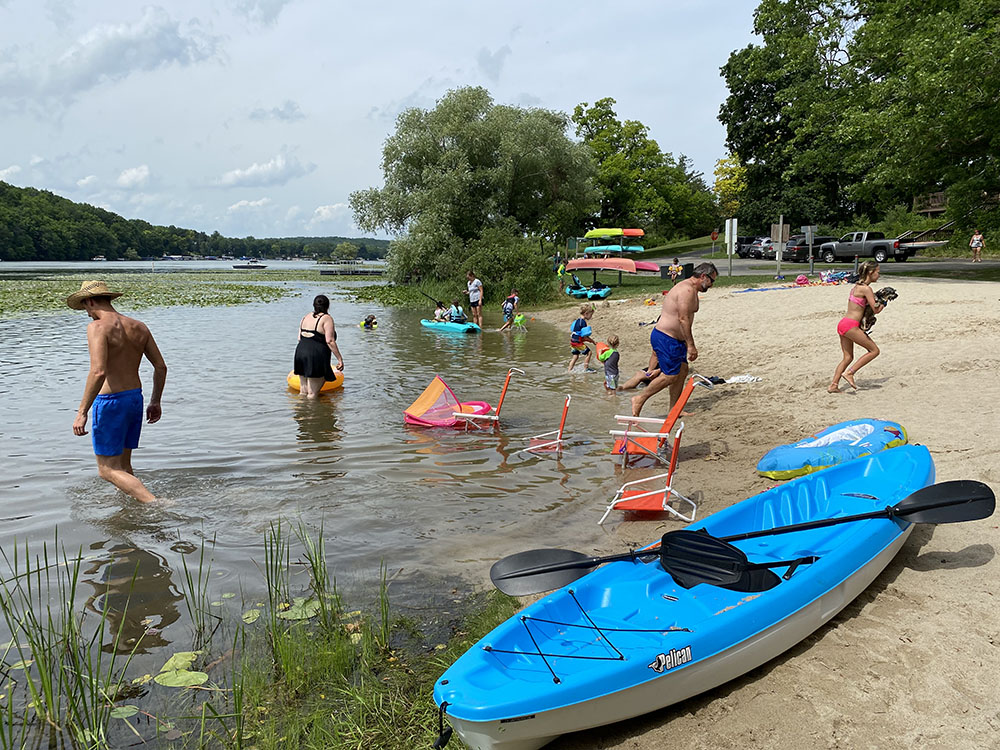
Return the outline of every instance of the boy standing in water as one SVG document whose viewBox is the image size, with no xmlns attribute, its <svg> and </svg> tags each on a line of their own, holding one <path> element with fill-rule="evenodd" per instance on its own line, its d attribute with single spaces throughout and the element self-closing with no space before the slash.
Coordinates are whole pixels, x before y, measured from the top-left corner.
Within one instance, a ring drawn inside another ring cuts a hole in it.
<svg viewBox="0 0 1000 750">
<path fill-rule="evenodd" d="M 103 281 L 88 281 L 83 283 L 80 290 L 66 298 L 67 305 L 73 310 L 85 310 L 92 320 L 87 328 L 90 368 L 79 409 L 73 424 L 73 433 L 78 436 L 87 435 L 87 415 L 93 405 L 92 441 L 100 476 L 140 502 L 147 503 L 156 499 L 135 475 L 131 463 L 131 451 L 138 447 L 143 415 L 143 400 L 139 375 L 139 366 L 144 355 L 154 366 L 153 387 L 146 413 L 148 424 L 156 423 L 161 417 L 160 401 L 168 369 L 150 331 L 143 323 L 118 313 L 110 303 L 122 293 L 110 291 Z"/>
<path fill-rule="evenodd" d="M 590 335 L 592 331 L 589 322 L 595 312 L 592 305 L 582 305 L 580 309 L 580 317 L 572 324 L 570 341 L 572 354 L 567 371 L 572 372 L 580 356 L 584 354 L 584 366 L 589 371 L 593 371 L 589 366 L 591 352 L 585 342 L 597 344 Z"/>
<path fill-rule="evenodd" d="M 510 295 L 506 298 L 502 304 L 502 311 L 504 322 L 499 331 L 508 330 L 513 324 L 519 301 L 518 293 L 516 288 L 512 288 Z"/>
</svg>

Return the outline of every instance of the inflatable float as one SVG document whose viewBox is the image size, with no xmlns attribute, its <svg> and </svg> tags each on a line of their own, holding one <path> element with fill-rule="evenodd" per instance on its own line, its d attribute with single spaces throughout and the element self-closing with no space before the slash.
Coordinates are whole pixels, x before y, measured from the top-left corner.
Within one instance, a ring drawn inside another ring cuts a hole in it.
<svg viewBox="0 0 1000 750">
<path fill-rule="evenodd" d="M 335 379 L 331 381 L 326 381 L 321 388 L 321 392 L 328 392 L 342 387 L 344 380 L 344 373 L 334 368 Z M 293 390 L 299 392 L 301 388 L 301 384 L 299 376 L 292 371 L 288 375 L 286 379 L 288 387 Z"/>
<path fill-rule="evenodd" d="M 424 319 L 420 320 L 421 325 L 430 329 L 440 332 L 463 333 L 477 333 L 481 332 L 481 328 L 473 322 L 458 323 L 449 321 L 439 321 Z"/>
<path fill-rule="evenodd" d="M 795 443 L 778 446 L 767 452 L 757 465 L 757 472 L 763 476 L 780 480 L 789 479 L 848 461 L 902 445 L 907 443 L 906 431 L 899 423 L 873 419 L 857 419 L 836 424 Z"/>
<path fill-rule="evenodd" d="M 480 401 L 460 402 L 440 376 L 436 376 L 418 398 L 404 412 L 404 423 L 424 427 L 449 427 L 464 426 L 465 422 L 454 416 L 455 412 L 480 415 L 488 413 L 492 408 L 490 404 Z"/>
</svg>

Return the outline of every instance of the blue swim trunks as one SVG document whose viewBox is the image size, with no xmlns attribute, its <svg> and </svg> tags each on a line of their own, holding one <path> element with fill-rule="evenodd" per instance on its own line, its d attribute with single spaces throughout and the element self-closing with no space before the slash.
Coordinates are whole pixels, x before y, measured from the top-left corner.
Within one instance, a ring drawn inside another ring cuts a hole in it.
<svg viewBox="0 0 1000 750">
<path fill-rule="evenodd" d="M 658 364 L 662 374 L 670 376 L 678 374 L 687 357 L 687 347 L 685 342 L 679 341 L 655 328 L 651 334 L 650 340 L 652 348 L 657 356 Z"/>
<path fill-rule="evenodd" d="M 94 454 L 101 456 L 119 456 L 126 450 L 132 450 L 138 447 L 143 417 L 143 398 L 141 388 L 110 394 L 101 394 L 96 397 L 92 409 L 92 424 L 91 429 Z"/>
</svg>

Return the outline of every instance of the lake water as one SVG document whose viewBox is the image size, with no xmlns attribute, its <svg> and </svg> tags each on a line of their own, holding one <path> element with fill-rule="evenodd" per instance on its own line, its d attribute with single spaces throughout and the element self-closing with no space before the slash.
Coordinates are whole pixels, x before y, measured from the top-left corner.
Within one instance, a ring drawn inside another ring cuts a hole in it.
<svg viewBox="0 0 1000 750">
<path fill-rule="evenodd" d="M 212 597 L 241 590 L 251 597 L 263 591 L 263 537 L 270 524 L 280 519 L 324 529 L 330 567 L 345 593 L 369 603 L 381 562 L 391 578 L 390 598 L 418 606 L 453 584 L 461 591 L 488 585 L 489 565 L 506 554 L 537 547 L 560 546 L 588 551 L 604 533 L 595 523 L 622 478 L 609 451 L 612 415 L 628 410 L 627 396 L 605 394 L 602 372 L 567 375 L 568 333 L 531 320 L 525 333 L 437 334 L 419 326 L 420 311 L 357 304 L 335 294 L 345 283 L 319 280 L 287 283 L 302 295 L 270 303 L 215 308 L 155 307 L 137 313 L 152 330 L 169 366 L 161 423 L 144 425 L 141 446 L 132 457 L 138 476 L 165 502 L 142 507 L 98 478 L 89 436 L 78 439 L 70 431 L 88 369 L 85 314 L 69 311 L 0 321 L 0 545 L 52 543 L 57 526 L 61 544 L 91 556 L 86 575 L 97 596 L 107 581 L 138 570 L 134 624 L 147 617 L 163 630 L 149 648 L 189 638 L 179 591 L 182 555 L 195 565 L 203 539 L 213 560 Z M 345 365 L 345 387 L 316 401 L 306 401 L 286 388 L 299 321 L 316 293 L 330 294 Z M 404 427 L 402 412 L 438 373 L 462 400 L 496 401 L 509 366 L 525 370 L 511 381 L 498 432 Z M 574 394 L 566 429 L 570 444 L 559 458 L 516 453 L 532 435 L 556 428 L 566 392 Z M 149 263 L 96 263 L 57 267 L 112 278 L 109 272 L 149 269 Z M 58 268 L 50 264 L 1 264 L 2 275 Z M 176 262 L 170 269 L 228 268 L 232 263 Z M 378 314 L 379 329 L 365 332 L 357 324 L 368 313 Z M 500 310 L 487 310 L 486 328 L 500 326 Z M 141 373 L 148 396 L 152 370 L 145 362 Z M 309 264 L 271 262 L 272 268 L 301 268 Z M 127 295 L 115 304 L 128 315 Z"/>
</svg>

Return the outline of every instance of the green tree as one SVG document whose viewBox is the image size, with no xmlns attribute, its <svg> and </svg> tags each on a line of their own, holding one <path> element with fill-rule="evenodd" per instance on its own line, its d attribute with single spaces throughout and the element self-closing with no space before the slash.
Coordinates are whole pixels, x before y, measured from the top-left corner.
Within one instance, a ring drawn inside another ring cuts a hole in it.
<svg viewBox="0 0 1000 750">
<path fill-rule="evenodd" d="M 601 193 L 600 212 L 596 222 L 604 226 L 636 226 L 645 229 L 648 235 L 668 239 L 681 235 L 703 234 L 717 223 L 718 213 L 714 200 L 699 174 L 690 170 L 688 159 L 682 155 L 676 160 L 670 153 L 663 153 L 656 141 L 649 137 L 648 128 L 640 122 L 632 120 L 619 121 L 614 110 L 615 99 L 604 97 L 590 106 L 584 102 L 575 108 L 573 118 L 577 134 L 591 151 L 597 163 L 597 183 Z"/>
<path fill-rule="evenodd" d="M 747 186 L 739 217 L 752 225 L 765 225 L 781 211 L 795 223 L 842 224 L 876 220 L 897 205 L 909 205 L 915 195 L 943 189 L 949 193 L 951 215 L 958 217 L 1000 191 L 1000 138 L 997 126 L 1000 103 L 1000 76 L 996 76 L 995 50 L 1000 48 L 1000 0 L 762 0 L 755 11 L 755 30 L 764 41 L 733 53 L 723 70 L 730 93 L 720 112 L 730 149 L 744 160 Z"/>
<path fill-rule="evenodd" d="M 738 155 L 732 154 L 717 161 L 714 173 L 715 180 L 714 185 L 714 193 L 718 196 L 720 209 L 726 218 L 737 217 L 741 203 L 747 188 L 746 175 L 746 168 L 741 162 Z"/>
<path fill-rule="evenodd" d="M 577 233 L 586 216 L 595 208 L 597 195 L 593 184 L 594 166 L 588 150 L 567 136 L 568 119 L 564 114 L 547 110 L 494 104 L 486 89 L 470 87 L 449 91 L 432 110 L 408 109 L 399 116 L 395 132 L 386 140 L 383 151 L 384 187 L 357 191 L 349 197 L 357 225 L 367 231 L 385 231 L 395 236 L 389 255 L 391 276 L 398 281 L 414 277 L 444 279 L 463 273 L 474 246 L 491 229 L 490 237 L 508 236 L 511 241 L 535 235 L 560 243 L 565 237 Z M 481 268 L 486 280 L 492 282 L 487 264 Z M 498 268 L 495 275 L 503 278 L 510 269 Z"/>
<path fill-rule="evenodd" d="M 336 246 L 331 254 L 331 257 L 337 260 L 353 260 L 357 258 L 358 254 L 358 247 L 350 242 L 341 242 Z"/>
</svg>

